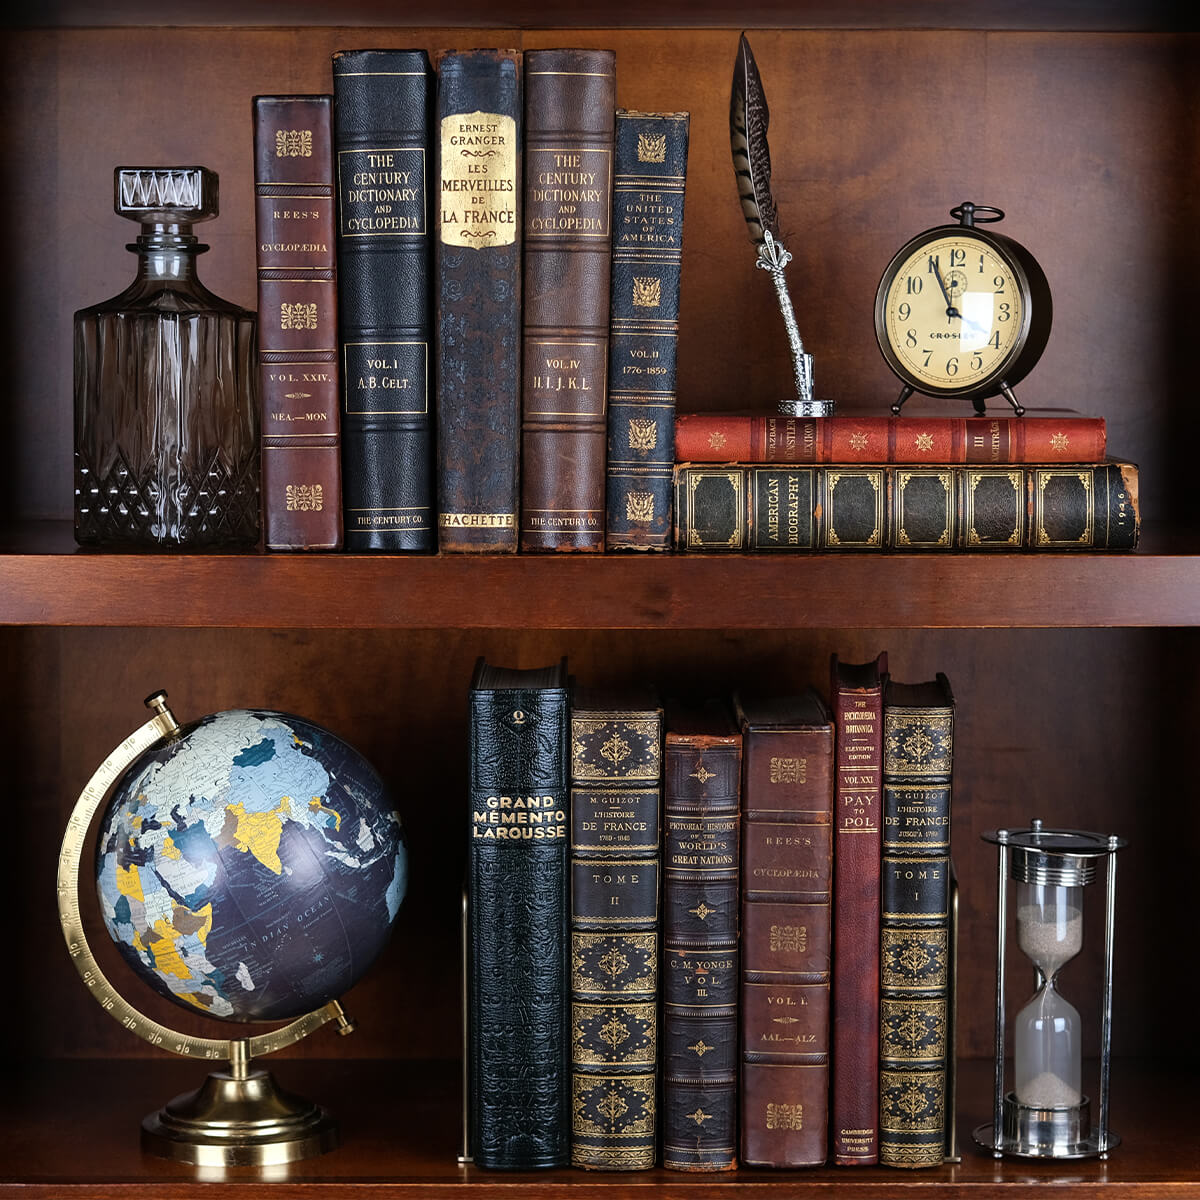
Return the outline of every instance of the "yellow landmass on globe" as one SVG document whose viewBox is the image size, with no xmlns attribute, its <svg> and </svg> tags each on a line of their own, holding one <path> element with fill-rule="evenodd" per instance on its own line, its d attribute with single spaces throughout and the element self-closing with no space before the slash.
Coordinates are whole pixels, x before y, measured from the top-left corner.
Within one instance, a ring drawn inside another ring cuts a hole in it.
<svg viewBox="0 0 1200 1200">
<path fill-rule="evenodd" d="M 314 812 L 324 812 L 333 816 L 335 820 L 335 829 L 340 831 L 340 826 L 341 816 L 337 811 L 325 806 L 321 802 L 320 797 L 314 796 L 309 803 L 310 810 Z"/>
<path fill-rule="evenodd" d="M 235 845 L 238 850 L 251 853 L 263 865 L 277 875 L 282 875 L 282 865 L 278 855 L 278 848 L 282 832 L 281 815 L 289 813 L 289 797 L 284 797 L 276 809 L 266 813 L 247 813 L 243 802 L 226 807 L 238 823 L 233 835 Z"/>
<path fill-rule="evenodd" d="M 161 848 L 161 852 L 165 858 L 176 860 L 182 858 L 182 854 L 169 835 L 164 838 Z"/>
<path fill-rule="evenodd" d="M 164 975 L 173 975 L 181 979 L 192 979 L 191 971 L 184 962 L 175 944 L 180 935 L 179 931 L 165 919 L 160 918 L 154 922 L 153 929 L 158 936 L 151 941 L 149 947 L 153 954 L 156 971 Z"/>
<path fill-rule="evenodd" d="M 133 864 L 127 869 L 122 867 L 118 864 L 116 868 L 116 880 L 119 893 L 144 902 L 144 896 L 137 865 Z"/>
</svg>

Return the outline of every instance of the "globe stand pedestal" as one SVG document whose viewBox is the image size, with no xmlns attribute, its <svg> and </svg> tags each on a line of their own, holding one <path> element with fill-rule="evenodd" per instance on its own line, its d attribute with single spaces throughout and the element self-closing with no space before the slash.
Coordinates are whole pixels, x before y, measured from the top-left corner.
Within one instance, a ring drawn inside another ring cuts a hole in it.
<svg viewBox="0 0 1200 1200">
<path fill-rule="evenodd" d="M 280 1088 L 269 1071 L 257 1067 L 238 1074 L 235 1064 L 227 1071 L 213 1071 L 199 1089 L 176 1097 L 156 1113 L 149 1114 L 142 1123 L 141 1144 L 144 1152 L 199 1166 L 271 1166 L 325 1153 L 339 1144 L 338 1125 L 326 1109 Z"/>
</svg>

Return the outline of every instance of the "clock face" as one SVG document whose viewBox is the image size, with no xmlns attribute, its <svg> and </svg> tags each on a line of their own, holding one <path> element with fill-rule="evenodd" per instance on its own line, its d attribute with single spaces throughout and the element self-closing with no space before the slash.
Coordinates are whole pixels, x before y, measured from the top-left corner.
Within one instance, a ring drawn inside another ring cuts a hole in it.
<svg viewBox="0 0 1200 1200">
<path fill-rule="evenodd" d="M 1028 325 L 1024 293 L 1012 263 L 989 243 L 968 233 L 954 231 L 924 241 L 904 256 L 886 276 L 879 314 L 893 367 L 918 390 L 936 393 L 958 393 L 983 388 L 1002 379 L 1004 370 L 1021 347 Z"/>
</svg>

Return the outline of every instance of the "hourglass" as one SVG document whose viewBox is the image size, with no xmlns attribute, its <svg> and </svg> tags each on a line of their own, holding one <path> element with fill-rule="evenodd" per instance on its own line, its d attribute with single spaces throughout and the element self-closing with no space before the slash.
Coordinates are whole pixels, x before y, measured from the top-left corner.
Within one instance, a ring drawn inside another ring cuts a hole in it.
<svg viewBox="0 0 1200 1200">
<path fill-rule="evenodd" d="M 988 831 L 981 836 L 999 847 L 998 894 L 995 1121 L 974 1130 L 975 1141 L 999 1156 L 1078 1158 L 1106 1154 L 1121 1141 L 1108 1127 L 1116 851 L 1127 844 L 1123 838 L 1072 830 L 1048 830 L 1035 818 L 1028 829 Z M 1098 1128 L 1091 1128 L 1090 1101 L 1082 1089 L 1082 1017 L 1060 991 L 1059 972 L 1083 948 L 1083 889 L 1096 879 L 1100 860 L 1106 860 L 1106 914 Z M 1034 965 L 1035 992 L 1014 1019 L 1014 1090 L 1004 1091 L 1005 1003 L 1004 997 L 1008 878 L 1015 881 L 1015 925 L 1018 946 Z"/>
</svg>

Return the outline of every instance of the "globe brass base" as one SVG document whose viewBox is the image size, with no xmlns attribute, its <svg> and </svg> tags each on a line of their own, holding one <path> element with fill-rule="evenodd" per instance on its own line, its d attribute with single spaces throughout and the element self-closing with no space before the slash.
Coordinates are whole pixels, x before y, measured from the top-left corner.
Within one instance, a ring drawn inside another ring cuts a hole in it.
<svg viewBox="0 0 1200 1200">
<path fill-rule="evenodd" d="M 176 1097 L 163 1108 L 143 1119 L 141 1144 L 145 1152 L 199 1166 L 259 1166 L 276 1165 L 327 1152 L 339 1144 L 338 1126 L 328 1111 L 302 1098 L 280 1089 L 269 1071 L 252 1067 L 242 1079 L 227 1071 L 213 1071 L 200 1089 Z"/>
</svg>

